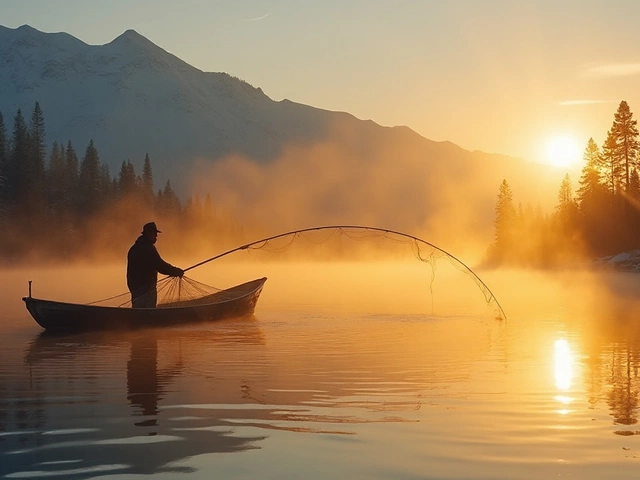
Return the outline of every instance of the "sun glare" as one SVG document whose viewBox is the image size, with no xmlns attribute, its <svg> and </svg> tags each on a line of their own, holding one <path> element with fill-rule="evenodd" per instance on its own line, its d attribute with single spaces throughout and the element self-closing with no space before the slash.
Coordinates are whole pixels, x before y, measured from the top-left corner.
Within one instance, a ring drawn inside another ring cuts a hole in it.
<svg viewBox="0 0 640 480">
<path fill-rule="evenodd" d="M 559 167 L 567 167 L 577 165 L 581 158 L 581 152 L 577 141 L 572 137 L 568 135 L 557 135 L 549 140 L 546 150 L 546 159 L 549 164 Z"/>
<path fill-rule="evenodd" d="M 555 340 L 554 372 L 556 387 L 560 391 L 565 392 L 569 390 L 572 385 L 573 373 L 573 355 L 567 341 L 563 339 Z"/>
</svg>

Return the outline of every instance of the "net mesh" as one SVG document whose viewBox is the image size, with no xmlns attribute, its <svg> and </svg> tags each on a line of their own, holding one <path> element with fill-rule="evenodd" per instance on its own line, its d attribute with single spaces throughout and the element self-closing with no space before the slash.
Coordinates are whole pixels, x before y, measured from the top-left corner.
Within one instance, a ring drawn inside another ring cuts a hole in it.
<svg viewBox="0 0 640 480">
<path fill-rule="evenodd" d="M 213 294 L 221 291 L 221 289 L 205 284 L 188 277 L 185 276 L 181 277 L 166 277 L 159 280 L 156 287 L 157 295 L 157 303 L 158 307 L 170 307 L 179 304 L 183 305 L 188 302 L 191 305 L 200 305 L 208 302 L 208 297 Z M 132 306 L 130 293 L 126 292 L 115 296 L 89 303 L 90 305 L 122 307 L 127 308 Z"/>
</svg>

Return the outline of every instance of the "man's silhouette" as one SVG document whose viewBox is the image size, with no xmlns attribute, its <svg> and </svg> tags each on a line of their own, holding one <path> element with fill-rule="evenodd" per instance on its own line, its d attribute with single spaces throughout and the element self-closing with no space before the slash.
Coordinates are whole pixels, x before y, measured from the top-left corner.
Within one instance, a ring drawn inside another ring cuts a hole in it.
<svg viewBox="0 0 640 480">
<path fill-rule="evenodd" d="M 128 251 L 127 274 L 127 284 L 131 294 L 133 308 L 155 308 L 157 301 L 157 293 L 156 289 L 158 272 L 165 275 L 183 277 L 183 270 L 168 263 L 163 260 L 156 249 L 155 245 L 159 231 L 154 221 L 143 225 L 142 233 Z"/>
</svg>

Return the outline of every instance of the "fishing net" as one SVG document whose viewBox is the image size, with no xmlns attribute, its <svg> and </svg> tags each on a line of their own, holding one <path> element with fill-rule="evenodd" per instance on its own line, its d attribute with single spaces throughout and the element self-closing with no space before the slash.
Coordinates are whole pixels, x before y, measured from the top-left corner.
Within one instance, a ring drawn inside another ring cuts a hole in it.
<svg viewBox="0 0 640 480">
<path fill-rule="evenodd" d="M 430 289 L 432 296 L 437 264 L 441 260 L 445 260 L 457 270 L 467 276 L 477 285 L 484 297 L 487 304 L 495 308 L 497 318 L 506 319 L 506 315 L 493 293 L 474 271 L 459 259 L 439 247 L 414 236 L 391 230 L 372 227 L 346 225 L 344 226 L 326 226 L 303 229 L 269 237 L 235 248 L 199 263 L 189 268 L 191 269 L 235 252 L 244 251 L 250 253 L 257 250 L 272 253 L 281 258 L 285 256 L 295 259 L 309 260 L 309 247 L 313 245 L 314 258 L 321 260 L 369 258 L 377 254 L 387 255 L 393 250 L 390 246 L 405 246 L 418 260 L 429 265 L 431 274 Z"/>
<path fill-rule="evenodd" d="M 183 306 L 187 305 L 194 306 L 208 303 L 208 297 L 221 291 L 221 289 L 199 282 L 189 277 L 184 276 L 182 277 L 166 277 L 159 280 L 156 287 L 157 295 L 157 306 L 161 308 L 175 306 L 179 304 Z M 125 293 L 90 303 L 90 305 L 122 307 L 128 308 L 132 306 L 130 292 Z"/>
</svg>

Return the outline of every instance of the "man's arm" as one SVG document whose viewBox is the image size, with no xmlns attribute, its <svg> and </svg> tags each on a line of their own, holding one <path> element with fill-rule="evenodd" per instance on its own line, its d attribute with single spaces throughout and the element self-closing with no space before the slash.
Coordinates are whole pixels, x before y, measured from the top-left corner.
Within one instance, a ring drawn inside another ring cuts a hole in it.
<svg viewBox="0 0 640 480">
<path fill-rule="evenodd" d="M 181 277 L 184 275 L 184 271 L 181 269 L 170 264 L 162 259 L 154 245 L 154 261 L 156 270 L 160 273 L 165 275 Z"/>
</svg>

